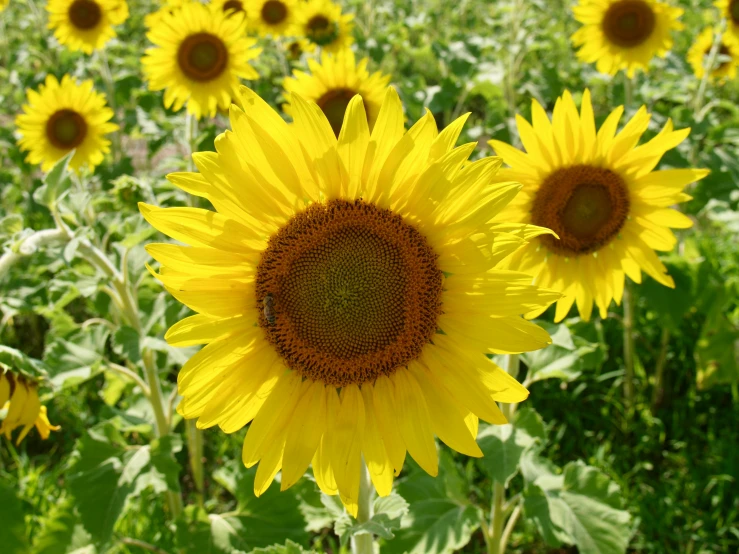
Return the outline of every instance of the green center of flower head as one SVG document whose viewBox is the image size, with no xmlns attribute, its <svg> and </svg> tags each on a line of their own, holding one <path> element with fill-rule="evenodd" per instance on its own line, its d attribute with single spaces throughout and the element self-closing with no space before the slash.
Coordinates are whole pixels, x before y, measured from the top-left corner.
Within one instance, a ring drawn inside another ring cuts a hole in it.
<svg viewBox="0 0 739 554">
<path fill-rule="evenodd" d="M 655 15 L 650 5 L 643 0 L 622 0 L 611 5 L 606 12 L 602 21 L 602 29 L 607 38 L 613 43 L 619 46 L 628 48 L 640 45 L 650 37 L 654 29 L 656 21 Z"/>
<path fill-rule="evenodd" d="M 276 25 L 282 22 L 288 16 L 287 6 L 278 0 L 268 0 L 263 6 L 261 12 L 262 19 L 270 25 Z"/>
<path fill-rule="evenodd" d="M 83 141 L 87 133 L 87 125 L 83 117 L 78 113 L 72 110 L 64 109 L 56 112 L 51 116 L 47 122 L 46 129 L 46 134 L 49 141 L 56 147 L 65 150 L 70 150 L 80 145 Z"/>
<path fill-rule="evenodd" d="M 544 180 L 536 194 L 532 208 L 532 220 L 534 224 L 550 228 L 559 236 L 559 240 L 550 236 L 543 237 L 542 241 L 548 249 L 562 255 L 573 256 L 595 252 L 613 239 L 618 233 L 627 219 L 630 205 L 627 188 L 622 178 L 611 170 L 585 165 L 578 165 L 557 170 Z"/>
<path fill-rule="evenodd" d="M 92 0 L 75 0 L 70 6 L 68 12 L 69 19 L 74 26 L 82 30 L 88 30 L 94 28 L 100 21 L 102 17 L 102 11 L 99 5 Z"/>
<path fill-rule="evenodd" d="M 178 64 L 185 75 L 191 79 L 200 82 L 210 81 L 220 76 L 226 68 L 228 60 L 228 50 L 221 39 L 208 33 L 199 33 L 189 36 L 183 41 L 178 50 Z"/>
<path fill-rule="evenodd" d="M 436 332 L 441 306 L 442 274 L 437 265 L 437 255 L 419 232 L 390 210 L 383 210 L 362 201 L 331 200 L 325 204 L 314 204 L 294 217 L 271 238 L 257 268 L 256 289 L 260 316 L 259 323 L 287 366 L 306 377 L 339 387 L 371 381 L 383 374 L 388 375 L 417 357 Z"/>
<path fill-rule="evenodd" d="M 338 24 L 322 15 L 317 15 L 310 19 L 307 25 L 307 30 L 306 35 L 310 41 L 320 46 L 325 46 L 334 42 L 338 36 Z"/>
<path fill-rule="evenodd" d="M 239 0 L 229 0 L 223 4 L 222 8 L 223 12 L 229 12 L 234 13 L 244 11 L 242 2 Z"/>
<path fill-rule="evenodd" d="M 346 110 L 351 100 L 358 92 L 349 89 L 341 88 L 330 90 L 323 94 L 316 102 L 328 120 L 337 138 L 338 137 L 342 126 Z"/>
</svg>

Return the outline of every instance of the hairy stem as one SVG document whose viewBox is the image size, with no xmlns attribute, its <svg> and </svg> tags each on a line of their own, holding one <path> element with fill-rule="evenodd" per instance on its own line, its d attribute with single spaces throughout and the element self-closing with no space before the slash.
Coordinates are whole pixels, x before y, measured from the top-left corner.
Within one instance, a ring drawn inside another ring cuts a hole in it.
<svg viewBox="0 0 739 554">
<path fill-rule="evenodd" d="M 627 408 L 630 409 L 633 403 L 634 391 L 634 337 L 633 333 L 634 317 L 634 312 L 633 299 L 629 283 L 627 281 L 623 295 L 623 344 L 625 369 L 624 382 L 624 396 Z"/>
<path fill-rule="evenodd" d="M 670 332 L 669 328 L 665 326 L 662 330 L 660 348 L 659 354 L 656 362 L 655 373 L 655 379 L 651 402 L 652 413 L 655 413 L 663 397 L 663 380 L 669 346 L 670 336 Z"/>
<path fill-rule="evenodd" d="M 204 498 L 204 472 L 202 460 L 203 454 L 203 442 L 202 431 L 196 427 L 196 420 L 186 420 L 186 431 L 188 447 L 189 462 L 196 490 L 196 496 L 198 505 L 202 507 Z"/>
<path fill-rule="evenodd" d="M 7 251 L 0 256 L 0 278 L 9 271 L 10 267 L 19 261 L 21 258 L 32 254 L 40 248 L 44 246 L 67 241 L 68 237 L 67 233 L 61 229 L 45 229 L 47 230 L 38 231 L 22 239 L 15 244 Z"/>
<path fill-rule="evenodd" d="M 374 490 L 370 479 L 369 472 L 363 459 L 362 458 L 361 467 L 360 484 L 357 519 L 357 523 L 363 523 L 369 520 L 372 516 L 372 503 L 374 495 Z M 373 535 L 369 533 L 353 536 L 351 540 L 351 550 L 352 554 L 373 554 Z"/>
</svg>

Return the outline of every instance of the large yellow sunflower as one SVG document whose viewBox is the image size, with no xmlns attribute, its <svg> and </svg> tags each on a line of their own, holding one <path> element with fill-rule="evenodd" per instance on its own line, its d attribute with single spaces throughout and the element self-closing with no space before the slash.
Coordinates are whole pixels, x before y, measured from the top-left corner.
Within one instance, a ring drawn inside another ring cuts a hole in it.
<svg viewBox="0 0 739 554">
<path fill-rule="evenodd" d="M 739 43 L 729 40 L 724 40 L 722 36 L 722 40 L 717 52 L 719 56 L 711 73 L 711 78 L 716 79 L 734 79 L 737 74 L 737 65 L 739 65 Z M 709 27 L 703 30 L 690 49 L 687 56 L 688 61 L 691 65 L 695 74 L 698 79 L 702 79 L 705 74 L 705 66 L 714 42 L 714 34 L 713 29 Z"/>
<path fill-rule="evenodd" d="M 143 216 L 157 229 L 188 246 L 152 243 L 147 250 L 162 266 L 157 276 L 172 295 L 198 313 L 175 324 L 165 336 L 172 346 L 207 344 L 184 365 L 178 377 L 179 413 L 204 428 L 217 425 L 230 434 L 251 422 L 243 447 L 243 462 L 248 468 L 260 462 L 255 479 L 255 494 L 263 493 L 281 469 L 283 490 L 297 482 L 311 463 L 318 485 L 327 495 L 339 493 L 349 512 L 356 515 L 362 457 L 380 495 L 387 496 L 408 452 L 430 475 L 439 470 L 434 435 L 463 454 L 482 456 L 475 441 L 479 418 L 499 425 L 506 421 L 496 402 L 521 402 L 528 391 L 485 356 L 485 352 L 511 353 L 538 349 L 551 342 L 546 332 L 519 315 L 548 306 L 559 294 L 533 286 L 527 274 L 497 269 L 501 260 L 547 229 L 529 225 L 489 223 L 491 219 L 521 188 L 517 183 L 490 184 L 502 161 L 492 157 L 469 163 L 475 143 L 454 147 L 466 117 L 459 118 L 440 134 L 430 111 L 406 133 L 402 106 L 395 90 L 389 87 L 374 131 L 370 132 L 361 96 L 351 99 L 338 141 L 319 107 L 293 95 L 294 124 L 288 124 L 252 91 L 242 87 L 241 106 L 231 105 L 231 129 L 216 139 L 216 152 L 193 155 L 199 173 L 171 173 L 170 181 L 191 194 L 207 198 L 218 211 L 140 205 Z"/>
<path fill-rule="evenodd" d="M 71 51 L 81 51 L 88 54 L 103 47 L 107 41 L 116 36 L 113 26 L 123 23 L 129 15 L 128 7 L 125 0 L 49 0 L 47 7 L 49 14 L 48 28 L 55 30 L 55 36 L 60 43 L 67 46 Z"/>
<path fill-rule="evenodd" d="M 28 104 L 23 106 L 23 113 L 17 116 L 16 125 L 21 137 L 18 143 L 22 150 L 28 151 L 27 162 L 34 164 L 41 164 L 42 170 L 47 172 L 60 159 L 74 149 L 75 153 L 70 162 L 70 167 L 76 171 L 83 165 L 93 168 L 101 163 L 105 154 L 109 152 L 110 141 L 103 137 L 119 128 L 109 121 L 115 113 L 106 106 L 105 97 L 93 90 L 93 83 L 90 79 L 78 85 L 66 74 L 60 84 L 55 77 L 50 75 L 37 92 L 29 89 L 27 93 Z"/>
<path fill-rule="evenodd" d="M 165 90 L 164 99 L 165 107 L 178 111 L 187 103 L 187 111 L 199 118 L 203 115 L 213 117 L 218 109 L 227 109 L 241 79 L 255 79 L 259 76 L 248 61 L 258 56 L 262 49 L 253 48 L 257 40 L 246 36 L 246 22 L 243 13 L 232 14 L 191 1 L 172 14 L 165 14 L 160 24 L 150 30 L 146 37 L 156 46 L 147 50 L 142 61 L 144 72 L 148 79 L 150 90 Z"/>
<path fill-rule="evenodd" d="M 727 20 L 727 25 L 725 41 L 730 42 L 735 42 L 739 44 L 739 0 L 717 0 L 714 5 L 721 11 L 721 15 Z"/>
<path fill-rule="evenodd" d="M 346 49 L 334 55 L 323 53 L 320 62 L 313 59 L 308 59 L 309 73 L 297 70 L 293 71 L 293 77 L 284 78 L 283 84 L 286 94 L 287 104 L 283 105 L 284 111 L 292 116 L 291 94 L 295 93 L 312 102 L 316 102 L 326 116 L 336 136 L 339 134 L 347 107 L 353 96 L 359 94 L 364 102 L 370 129 L 372 129 L 378 116 L 390 77 L 378 71 L 370 75 L 367 70 L 368 58 L 363 59 L 357 64 L 353 51 Z"/>
<path fill-rule="evenodd" d="M 628 76 L 632 77 L 637 69 L 647 70 L 648 64 L 654 56 L 664 57 L 673 46 L 672 31 L 684 28 L 678 19 L 682 14 L 683 10 L 655 0 L 580 0 L 574 10 L 575 18 L 584 25 L 571 37 L 574 45 L 580 47 L 577 53 L 579 59 L 588 63 L 596 62 L 596 67 L 599 72 L 614 75 L 620 70 L 626 70 Z"/>
<path fill-rule="evenodd" d="M 669 207 L 691 198 L 682 192 L 685 186 L 706 176 L 710 172 L 700 169 L 673 169 L 653 171 L 665 153 L 683 141 L 690 129 L 674 130 L 670 120 L 654 138 L 642 145 L 636 146 L 649 124 L 651 116 L 643 106 L 618 134 L 615 133 L 624 107 L 615 108 L 597 132 L 590 95 L 586 89 L 579 114 L 569 91 L 557 100 L 551 123 L 539 102 L 532 102 L 533 125 L 517 115 L 518 130 L 526 153 L 494 139 L 489 143 L 511 168 L 501 170 L 501 178 L 522 182 L 523 190 L 496 220 L 535 224 L 551 228 L 560 238 L 545 236 L 536 239 L 537 245 L 510 256 L 509 266 L 535 275 L 535 283 L 563 292 L 564 296 L 557 304 L 555 321 L 563 320 L 575 301 L 582 319 L 589 320 L 594 301 L 603 318 L 612 299 L 621 303 L 625 275 L 640 284 L 642 270 L 664 286 L 673 287 L 674 283 L 654 251 L 671 251 L 677 241 L 670 228 L 688 228 L 693 224 L 688 217 Z"/>
<path fill-rule="evenodd" d="M 26 437 L 31 428 L 35 425 L 42 438 L 47 439 L 51 431 L 57 431 L 61 427 L 51 425 L 48 418 L 46 407 L 41 405 L 38 394 L 38 384 L 22 376 L 16 376 L 0 367 L 0 410 L 7 409 L 6 415 L 0 424 L 0 434 L 4 434 L 9 440 L 14 430 L 20 427 L 21 430 L 16 440 L 16 446 Z"/>
<path fill-rule="evenodd" d="M 251 26 L 262 36 L 284 36 L 289 35 L 293 32 L 298 4 L 298 0 L 247 0 L 245 8 L 249 18 Z"/>
<path fill-rule="evenodd" d="M 342 15 L 340 6 L 329 0 L 309 0 L 300 5 L 297 16 L 296 31 L 297 36 L 306 37 L 310 42 L 328 52 L 336 52 L 350 47 L 353 42 L 352 30 L 353 31 L 352 15 L 348 14 Z"/>
</svg>

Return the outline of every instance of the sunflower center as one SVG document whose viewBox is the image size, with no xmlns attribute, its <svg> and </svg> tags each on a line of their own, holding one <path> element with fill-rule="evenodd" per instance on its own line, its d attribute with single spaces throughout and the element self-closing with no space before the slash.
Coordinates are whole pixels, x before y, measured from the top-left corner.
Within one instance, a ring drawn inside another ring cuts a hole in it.
<svg viewBox="0 0 739 554">
<path fill-rule="evenodd" d="M 208 33 L 197 33 L 187 37 L 181 44 L 178 51 L 178 64 L 185 75 L 195 81 L 204 82 L 212 80 L 221 75 L 226 68 L 228 61 L 228 50 L 221 39 Z"/>
<path fill-rule="evenodd" d="M 729 9 L 730 16 L 734 23 L 739 24 L 739 0 L 732 0 L 730 4 Z"/>
<path fill-rule="evenodd" d="M 602 24 L 604 33 L 611 42 L 622 47 L 635 47 L 641 44 L 650 37 L 654 29 L 656 21 L 655 15 L 649 4 L 643 0 L 622 0 L 611 5 L 606 12 Z"/>
<path fill-rule="evenodd" d="M 618 234 L 628 216 L 630 203 L 626 184 L 620 176 L 608 169 L 584 165 L 577 165 L 555 171 L 544 180 L 534 200 L 532 210 L 532 220 L 534 224 L 550 228 L 559 236 L 560 240 L 550 236 L 543 236 L 542 241 L 549 250 L 562 255 L 571 256 L 591 253 L 598 250 Z"/>
<path fill-rule="evenodd" d="M 100 21 L 102 17 L 102 11 L 99 5 L 92 0 L 77 0 L 71 4 L 68 13 L 69 19 L 73 25 L 79 29 L 86 30 L 94 28 Z"/>
<path fill-rule="evenodd" d="M 295 216 L 271 238 L 257 269 L 256 290 L 260 314 L 259 323 L 287 366 L 306 377 L 339 387 L 371 381 L 383 374 L 388 375 L 417 357 L 436 332 L 441 306 L 442 272 L 437 268 L 437 255 L 416 228 L 404 222 L 400 216 L 362 201 L 332 200 L 325 204 L 315 204 Z"/>
<path fill-rule="evenodd" d="M 330 44 L 335 41 L 338 35 L 338 25 L 333 21 L 322 15 L 317 15 L 309 20 L 307 26 L 307 36 L 310 41 L 320 46 L 324 46 Z"/>
<path fill-rule="evenodd" d="M 68 150 L 79 146 L 83 141 L 87 133 L 87 125 L 83 117 L 78 113 L 72 110 L 64 109 L 56 112 L 48 119 L 46 126 L 46 133 L 49 140 L 54 146 L 60 149 Z"/>
<path fill-rule="evenodd" d="M 239 0 L 229 0 L 224 3 L 222 8 L 223 12 L 227 12 L 232 11 L 233 13 L 243 11 L 243 3 Z"/>
<path fill-rule="evenodd" d="M 336 136 L 338 137 L 342 126 L 346 110 L 352 98 L 357 94 L 354 90 L 346 88 L 339 88 L 330 90 L 323 94 L 316 102 L 323 112 L 328 120 Z"/>
<path fill-rule="evenodd" d="M 268 0 L 263 6 L 261 12 L 262 19 L 270 25 L 276 25 L 282 22 L 287 16 L 287 6 L 278 0 Z"/>
</svg>

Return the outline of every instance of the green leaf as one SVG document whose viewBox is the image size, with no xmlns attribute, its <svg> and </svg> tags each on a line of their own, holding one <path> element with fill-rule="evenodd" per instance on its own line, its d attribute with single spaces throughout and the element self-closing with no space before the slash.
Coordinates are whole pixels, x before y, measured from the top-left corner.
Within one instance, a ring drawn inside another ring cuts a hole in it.
<svg viewBox="0 0 739 554">
<path fill-rule="evenodd" d="M 23 216 L 19 214 L 10 214 L 0 218 L 0 238 L 13 236 L 23 230 Z"/>
<path fill-rule="evenodd" d="M 68 164 L 74 155 L 74 151 L 71 151 L 57 162 L 54 166 L 44 178 L 44 184 L 36 189 L 33 194 L 33 200 L 39 204 L 52 208 L 55 205 L 57 200 L 68 190 L 71 185 L 71 180 L 68 171 Z"/>
<path fill-rule="evenodd" d="M 573 545 L 574 541 L 569 534 L 553 523 L 550 511 L 550 503 L 545 492 L 541 487 L 528 483 L 524 490 L 524 512 L 527 518 L 533 521 L 548 546 L 557 547 L 563 544 Z"/>
<path fill-rule="evenodd" d="M 34 380 L 42 380 L 48 378 L 48 369 L 44 363 L 28 356 L 24 353 L 18 350 L 6 346 L 0 345 L 0 367 L 19 372 L 29 377 Z"/>
<path fill-rule="evenodd" d="M 335 532 L 340 538 L 341 545 L 344 546 L 352 536 L 364 534 L 372 534 L 387 540 L 394 539 L 394 530 L 400 529 L 402 516 L 408 513 L 408 503 L 399 495 L 394 493 L 386 497 L 377 497 L 373 504 L 373 515 L 368 521 L 361 523 L 355 523 L 345 514 L 336 521 Z"/>
<path fill-rule="evenodd" d="M 119 355 L 127 359 L 133 363 L 137 363 L 141 360 L 140 349 L 140 338 L 138 333 L 131 327 L 124 325 L 119 328 L 113 335 L 113 350 Z"/>
<path fill-rule="evenodd" d="M 675 283 L 675 288 L 666 287 L 651 278 L 645 279 L 641 287 L 635 288 L 640 296 L 646 301 L 647 306 L 659 314 L 659 324 L 668 327 L 672 330 L 678 329 L 683 318 L 695 305 L 695 290 L 697 279 L 697 268 L 698 262 L 689 260 L 677 255 L 661 259 Z"/>
<path fill-rule="evenodd" d="M 68 497 L 54 505 L 42 523 L 41 529 L 34 539 L 32 554 L 65 554 L 71 550 L 90 544 L 91 537 L 80 524 L 78 515 L 76 514 L 73 500 Z"/>
<path fill-rule="evenodd" d="M 716 294 L 710 307 L 709 312 L 694 350 L 694 355 L 697 367 L 697 385 L 700 390 L 704 390 L 716 385 L 736 383 L 739 379 L 739 331 L 729 320 L 724 313 L 727 305 L 727 293 L 722 290 Z"/>
<path fill-rule="evenodd" d="M 308 554 L 312 551 L 305 550 L 298 544 L 292 541 L 288 540 L 284 545 L 273 545 L 268 547 L 255 549 L 248 553 L 250 554 Z"/>
<path fill-rule="evenodd" d="M 21 502 L 11 487 L 0 483 L 0 543 L 4 554 L 27 554 L 28 550 L 28 540 L 26 536 L 24 513 Z"/>
</svg>

